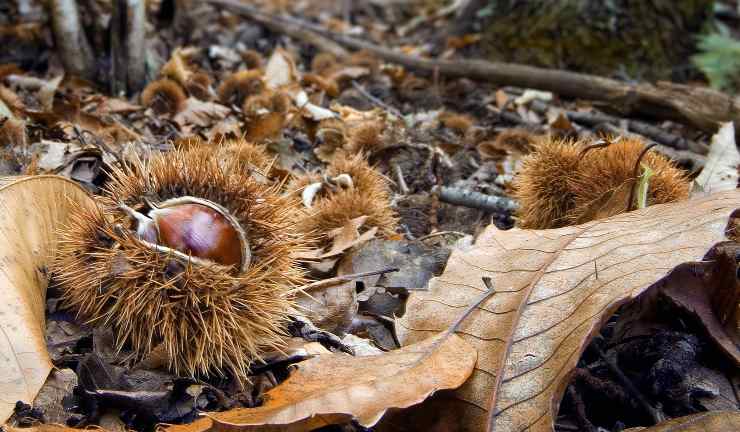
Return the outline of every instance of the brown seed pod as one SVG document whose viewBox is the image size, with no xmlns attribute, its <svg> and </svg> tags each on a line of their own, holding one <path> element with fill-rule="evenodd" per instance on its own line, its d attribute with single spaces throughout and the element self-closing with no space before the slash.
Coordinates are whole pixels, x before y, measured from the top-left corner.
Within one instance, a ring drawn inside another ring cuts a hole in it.
<svg viewBox="0 0 740 432">
<path fill-rule="evenodd" d="M 519 225 L 524 228 L 545 229 L 577 224 L 614 215 L 627 211 L 632 191 L 636 183 L 635 167 L 642 163 L 653 171 L 648 186 L 648 205 L 678 201 L 688 197 L 689 185 L 686 174 L 659 153 L 649 152 L 639 159 L 645 148 L 644 142 L 638 139 L 624 138 L 614 141 L 606 147 L 583 152 L 589 143 L 543 138 L 534 143 L 534 152 L 523 159 L 521 172 L 514 179 L 515 196 L 520 202 Z"/>
<path fill-rule="evenodd" d="M 246 119 L 247 127 L 247 132 L 245 139 L 252 142 L 262 142 L 263 140 L 276 138 L 281 132 L 287 120 L 287 116 L 292 104 L 290 98 L 287 94 L 280 92 L 266 91 L 258 95 L 250 97 L 244 102 L 243 111 Z"/>
<path fill-rule="evenodd" d="M 459 135 L 464 136 L 467 131 L 473 126 L 474 122 L 472 118 L 466 115 L 445 111 L 438 115 L 438 120 L 440 125 L 451 130 Z"/>
<path fill-rule="evenodd" d="M 350 220 L 362 216 L 368 216 L 365 227 L 377 227 L 380 234 L 387 237 L 395 234 L 398 223 L 398 219 L 391 207 L 388 180 L 369 165 L 362 154 L 350 156 L 338 155 L 326 169 L 324 173 L 326 178 L 337 178 L 344 175 L 348 176 L 351 182 L 334 182 L 339 184 L 331 185 L 325 184 L 312 200 L 311 207 L 305 212 L 305 216 L 298 222 L 300 232 L 324 235 L 334 229 L 342 227 Z M 291 190 L 301 190 L 312 184 L 324 183 L 324 178 L 315 174 L 299 177 L 291 185 Z"/>
<path fill-rule="evenodd" d="M 231 139 L 223 142 L 219 150 L 218 156 L 231 163 L 235 163 L 243 170 L 255 170 L 264 177 L 271 178 L 273 173 L 274 163 L 275 158 L 268 153 L 266 146 L 250 142 L 244 139 Z"/>
<path fill-rule="evenodd" d="M 335 55 L 327 52 L 323 52 L 318 54 L 312 59 L 311 66 L 311 71 L 315 74 L 323 74 L 333 68 L 337 65 L 337 59 Z"/>
<path fill-rule="evenodd" d="M 386 127 L 385 123 L 380 120 L 373 120 L 360 123 L 350 130 L 346 148 L 350 154 L 356 154 L 361 153 L 371 155 L 387 146 L 384 134 Z"/>
<path fill-rule="evenodd" d="M 176 151 L 153 158 L 137 167 L 138 174 L 118 170 L 112 173 L 112 181 L 96 211 L 79 210 L 74 222 L 63 230 L 58 254 L 52 267 L 63 293 L 64 305 L 77 311 L 80 318 L 91 324 L 109 326 L 114 330 L 118 348 L 130 347 L 139 359 L 160 345 L 166 350 L 170 368 L 176 373 L 186 375 L 230 374 L 241 382 L 245 382 L 250 364 L 264 353 L 281 347 L 284 342 L 284 328 L 292 309 L 293 292 L 304 276 L 291 253 L 304 248 L 305 240 L 294 231 L 295 200 L 279 194 L 279 186 L 263 183 L 243 173 L 238 164 L 213 158 L 211 147 L 196 147 L 186 151 Z"/>
<path fill-rule="evenodd" d="M 203 72 L 195 72 L 189 76 L 188 80 L 184 85 L 189 94 L 201 100 L 207 100 L 211 99 L 211 79 L 209 75 Z"/>
<path fill-rule="evenodd" d="M 258 52 L 252 49 L 241 52 L 241 56 L 248 70 L 249 69 L 260 69 L 264 61 L 262 55 Z"/>
<path fill-rule="evenodd" d="M 160 69 L 159 74 L 162 78 L 170 79 L 176 82 L 182 86 L 185 86 L 190 79 L 192 72 L 183 57 L 180 49 L 176 49 L 172 54 L 170 58 Z"/>
<path fill-rule="evenodd" d="M 141 100 L 142 104 L 153 109 L 158 114 L 168 114 L 173 115 L 179 112 L 184 108 L 187 97 L 181 86 L 176 82 L 166 78 L 153 81 L 147 85 L 141 94 Z"/>
<path fill-rule="evenodd" d="M 263 79 L 263 73 L 259 70 L 242 70 L 234 73 L 228 76 L 221 84 L 218 89 L 219 100 L 223 103 L 227 104 L 240 105 L 249 97 L 262 93 L 266 88 Z"/>
<path fill-rule="evenodd" d="M 337 97 L 339 94 L 339 87 L 336 82 L 328 78 L 326 78 L 314 73 L 307 73 L 302 76 L 301 83 L 305 86 L 313 86 L 318 89 L 325 92 L 328 96 L 333 97 Z"/>
<path fill-rule="evenodd" d="M 14 118 L 0 118 L 0 147 L 17 148 L 21 148 L 26 142 L 26 125 L 25 121 Z"/>
<path fill-rule="evenodd" d="M 339 150 L 340 152 L 345 143 L 346 137 L 345 124 L 340 118 L 330 118 L 322 120 L 318 123 L 315 135 L 316 146 L 313 151 L 321 161 L 328 162 L 332 160 Z"/>
</svg>

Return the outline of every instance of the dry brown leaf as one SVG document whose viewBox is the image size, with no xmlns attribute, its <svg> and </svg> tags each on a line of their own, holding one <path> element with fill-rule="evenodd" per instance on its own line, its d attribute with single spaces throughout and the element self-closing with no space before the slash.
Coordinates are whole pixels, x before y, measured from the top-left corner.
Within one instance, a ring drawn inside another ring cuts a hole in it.
<svg viewBox="0 0 740 432">
<path fill-rule="evenodd" d="M 283 48 L 277 48 L 270 57 L 265 68 L 265 80 L 268 87 L 274 89 L 294 83 L 298 80 L 299 74 L 294 62 L 290 55 Z"/>
<path fill-rule="evenodd" d="M 701 258 L 712 245 L 722 240 L 729 214 L 740 206 L 740 191 L 730 191 L 691 201 L 656 206 L 577 226 L 542 231 L 514 229 L 502 232 L 491 226 L 482 234 L 473 248 L 453 253 L 442 276 L 431 281 L 429 292 L 411 295 L 405 316 L 399 322 L 399 335 L 404 344 L 417 342 L 449 326 L 466 306 L 485 289 L 481 276 L 490 277 L 497 292 L 462 324 L 459 332 L 479 350 L 479 361 L 471 378 L 448 398 L 437 400 L 444 407 L 446 420 L 453 423 L 446 430 L 482 431 L 494 427 L 497 432 L 520 431 L 551 431 L 559 403 L 571 372 L 588 341 L 618 306 L 634 298 L 679 264 Z M 434 415 L 424 415 L 428 421 Z"/>
<path fill-rule="evenodd" d="M 189 97 L 186 102 L 185 108 L 172 119 L 181 126 L 192 125 L 207 127 L 220 120 L 226 117 L 230 112 L 229 108 L 219 104 L 211 102 L 205 102 L 193 97 Z"/>
<path fill-rule="evenodd" d="M 329 251 L 319 256 L 320 259 L 336 256 L 353 247 L 370 240 L 375 237 L 378 227 L 373 227 L 361 234 L 359 230 L 367 220 L 368 216 L 362 216 L 349 220 L 343 227 L 332 230 L 328 233 L 328 238 L 333 238 L 332 245 Z"/>
<path fill-rule="evenodd" d="M 647 428 L 639 427 L 627 429 L 623 432 L 719 432 L 736 431 L 740 430 L 740 411 L 714 411 L 710 412 L 705 412 L 668 420 L 652 427 Z"/>
<path fill-rule="evenodd" d="M 31 402 L 45 381 L 52 365 L 48 355 L 44 336 L 45 318 L 45 301 L 47 278 L 44 272 L 54 249 L 54 240 L 57 227 L 66 222 L 70 210 L 73 205 L 93 206 L 93 201 L 81 187 L 67 179 L 55 176 L 36 176 L 31 177 L 7 178 L 0 180 L 0 205 L 2 209 L 2 219 L 0 223 L 0 242 L 2 249 L 0 280 L 0 326 L 4 336 L 0 340 L 0 418 L 4 423 L 12 413 L 17 400 Z"/>
<path fill-rule="evenodd" d="M 620 313 L 620 317 L 615 326 L 615 340 L 625 340 L 655 333 L 655 328 L 661 328 L 661 317 L 666 313 L 661 311 L 667 301 L 699 320 L 717 347 L 733 361 L 736 366 L 740 366 L 740 329 L 738 325 L 739 313 L 740 285 L 736 276 L 736 256 L 740 251 L 736 243 L 721 243 L 711 249 L 701 262 L 686 262 L 678 266 L 665 278 L 640 295 L 630 307 Z"/>
<path fill-rule="evenodd" d="M 442 334 L 398 350 L 375 356 L 354 357 L 343 354 L 333 354 L 321 355 L 298 364 L 298 368 L 287 380 L 265 394 L 265 403 L 260 407 L 209 414 L 209 418 L 189 425 L 168 427 L 169 432 L 195 432 L 207 430 L 212 427 L 216 430 L 255 430 L 249 426 L 270 425 L 275 427 L 260 430 L 291 431 L 308 431 L 326 425 L 343 423 L 354 417 L 363 426 L 372 426 L 389 408 L 403 408 L 419 403 L 435 391 L 457 387 L 462 384 L 472 371 L 476 360 L 476 351 L 459 336 Z"/>
</svg>

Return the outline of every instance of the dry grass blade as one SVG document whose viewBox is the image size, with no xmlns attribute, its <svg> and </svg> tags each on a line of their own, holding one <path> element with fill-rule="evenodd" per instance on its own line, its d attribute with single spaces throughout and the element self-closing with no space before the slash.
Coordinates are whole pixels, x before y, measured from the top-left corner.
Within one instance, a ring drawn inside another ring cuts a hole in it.
<svg viewBox="0 0 740 432">
<path fill-rule="evenodd" d="M 572 369 L 590 338 L 618 306 L 634 298 L 681 263 L 700 259 L 712 245 L 723 239 L 729 215 L 740 206 L 740 191 L 730 191 L 695 200 L 656 206 L 581 225 L 551 230 L 521 230 L 499 231 L 493 227 L 486 230 L 472 249 L 453 253 L 442 276 L 432 280 L 428 292 L 415 294 L 410 298 L 406 313 L 399 323 L 399 335 L 405 344 L 415 343 L 447 328 L 484 288 L 480 277 L 490 277 L 497 292 L 463 323 L 458 333 L 479 350 L 479 360 L 475 372 L 465 384 L 450 395 L 432 399 L 424 404 L 419 421 L 440 421 L 440 412 L 445 414 L 448 430 L 551 431 L 558 405 Z M 431 426 L 418 423 L 422 429 Z M 432 411 L 435 406 L 445 410 Z"/>
<path fill-rule="evenodd" d="M 72 206 L 92 207 L 94 203 L 85 191 L 75 183 L 64 178 L 55 176 L 0 178 L 0 244 L 2 244 L 0 278 L 0 328 L 3 332 L 0 341 L 0 417 L 4 423 L 12 413 L 17 400 L 31 402 L 43 384 L 52 366 L 46 350 L 46 342 L 44 337 L 47 278 L 45 272 L 50 257 L 54 252 L 57 227 L 66 223 Z"/>
<path fill-rule="evenodd" d="M 209 430 L 254 430 L 253 426 L 272 425 L 268 430 L 293 431 L 306 431 L 332 424 L 344 423 L 354 417 L 361 425 L 368 426 L 375 424 L 388 409 L 409 407 L 422 401 L 437 390 L 456 388 L 464 382 L 472 371 L 476 360 L 476 351 L 459 336 L 445 333 L 398 350 L 375 356 L 355 357 L 339 354 L 321 355 L 301 363 L 286 381 L 265 394 L 265 403 L 260 407 L 248 409 L 236 409 L 226 412 L 210 414 L 208 418 L 189 425 L 168 427 L 168 432 L 193 432 Z"/>
</svg>

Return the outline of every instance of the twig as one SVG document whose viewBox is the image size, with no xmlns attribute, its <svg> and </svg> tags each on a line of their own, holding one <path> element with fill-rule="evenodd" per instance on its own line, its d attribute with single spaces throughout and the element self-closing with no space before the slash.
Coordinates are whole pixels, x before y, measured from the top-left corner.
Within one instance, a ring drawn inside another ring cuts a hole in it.
<svg viewBox="0 0 740 432">
<path fill-rule="evenodd" d="M 439 231 L 437 232 L 431 233 L 418 238 L 417 240 L 419 241 L 423 241 L 434 237 L 448 235 L 456 235 L 462 237 L 464 237 L 468 235 L 468 234 L 462 232 L 454 231 Z"/>
<path fill-rule="evenodd" d="M 486 108 L 493 113 L 497 115 L 500 119 L 510 123 L 521 125 L 531 129 L 536 130 L 543 128 L 541 125 L 521 118 L 518 114 L 508 111 L 504 109 L 502 110 L 495 107 L 491 105 L 487 105 Z"/>
<path fill-rule="evenodd" d="M 310 283 L 301 287 L 300 290 L 305 291 L 311 290 L 320 287 L 326 287 L 352 281 L 359 278 L 400 271 L 398 267 L 388 267 L 380 270 L 357 273 L 338 276 Z"/>
<path fill-rule="evenodd" d="M 624 119 L 598 112 L 585 112 L 564 110 L 563 112 L 570 121 L 592 127 L 598 126 L 606 123 L 618 125 L 624 121 L 627 127 L 627 130 L 643 136 L 663 145 L 680 150 L 689 150 L 705 156 L 708 152 L 708 146 L 704 144 L 673 134 L 653 125 L 636 120 L 630 119 Z M 531 106 L 533 110 L 541 114 L 546 113 L 548 109 L 548 104 L 539 100 L 534 100 Z"/>
<path fill-rule="evenodd" d="M 661 412 L 653 407 L 639 390 L 626 375 L 625 375 L 614 361 L 614 360 L 607 356 L 601 349 L 597 348 L 598 354 L 608 367 L 617 377 L 622 383 L 626 389 L 636 400 L 650 416 L 656 424 L 657 424 L 665 420 L 665 415 Z"/>
<path fill-rule="evenodd" d="M 673 148 L 658 144 L 654 147 L 656 151 L 661 153 L 670 159 L 681 162 L 689 162 L 693 171 L 696 172 L 700 171 L 706 163 L 706 157 L 689 150 L 677 150 Z M 641 137 L 630 132 L 627 132 L 609 123 L 602 123 L 595 130 L 617 136 Z M 647 140 L 647 144 L 653 144 L 652 140 Z"/>
<path fill-rule="evenodd" d="M 439 199 L 443 202 L 456 205 L 483 210 L 489 212 L 499 213 L 506 212 L 513 212 L 518 208 L 518 204 L 512 199 L 505 197 L 489 195 L 473 191 L 450 187 L 442 186 L 435 186 L 432 191 L 439 194 Z"/>
<path fill-rule="evenodd" d="M 339 58 L 345 58 L 349 56 L 348 51 L 339 44 L 305 26 L 297 25 L 301 21 L 296 20 L 292 20 L 265 13 L 253 7 L 246 4 L 227 0 L 207 0 L 210 4 L 228 9 L 231 11 L 261 24 L 273 31 L 282 33 L 299 41 L 306 42 L 319 48 L 319 50 L 330 53 Z"/>
<path fill-rule="evenodd" d="M 400 118 L 404 116 L 400 111 L 395 108 L 388 105 L 381 100 L 369 93 L 365 88 L 355 81 L 353 79 L 352 85 L 362 96 L 366 98 L 372 103 L 380 107 L 389 112 L 393 115 Z"/>
<path fill-rule="evenodd" d="M 547 69 L 512 63 L 492 62 L 480 60 L 445 60 L 429 59 L 410 55 L 345 35 L 284 15 L 277 17 L 257 11 L 250 7 L 232 0 L 207 0 L 212 4 L 218 5 L 245 15 L 258 16 L 269 22 L 279 22 L 314 32 L 354 50 L 365 50 L 387 61 L 402 65 L 415 71 L 430 74 L 436 71 L 445 76 L 475 79 L 501 85 L 508 85 L 549 91 L 568 97 L 608 102 L 625 114 L 638 113 L 682 121 L 705 131 L 715 132 L 720 122 L 733 121 L 740 122 L 740 101 L 715 90 L 665 82 L 660 82 L 655 85 L 645 83 L 635 84 L 597 76 L 561 70 Z"/>
<path fill-rule="evenodd" d="M 411 191 L 405 181 L 403 173 L 399 164 L 394 162 L 392 165 L 397 179 L 397 183 L 402 194 L 406 195 Z"/>
<path fill-rule="evenodd" d="M 451 334 L 455 333 L 459 328 L 466 318 L 475 310 L 480 307 L 483 302 L 490 297 L 496 292 L 492 284 L 490 277 L 482 277 L 483 283 L 489 289 L 482 293 L 453 323 L 446 331 L 446 333 Z"/>
</svg>

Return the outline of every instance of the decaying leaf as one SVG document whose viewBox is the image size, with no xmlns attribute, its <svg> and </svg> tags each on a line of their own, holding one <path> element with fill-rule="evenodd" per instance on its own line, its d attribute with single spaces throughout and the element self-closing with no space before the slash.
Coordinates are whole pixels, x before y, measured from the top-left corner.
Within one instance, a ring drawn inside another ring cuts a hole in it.
<svg viewBox="0 0 740 432">
<path fill-rule="evenodd" d="M 626 429 L 624 432 L 714 432 L 736 431 L 740 429 L 740 411 L 711 411 L 668 420 L 650 428 L 639 427 Z"/>
<path fill-rule="evenodd" d="M 695 180 L 694 184 L 695 194 L 699 191 L 707 193 L 712 193 L 734 189 L 738 186 L 738 170 L 740 166 L 740 154 L 736 145 L 735 134 L 735 128 L 733 122 L 728 122 L 723 124 L 719 131 L 712 137 L 712 141 L 706 164 L 699 176 Z"/>
<path fill-rule="evenodd" d="M 273 53 L 269 59 L 266 66 L 264 75 L 268 88 L 276 89 L 283 86 L 296 82 L 298 78 L 298 72 L 294 62 L 288 53 L 284 50 L 278 47 Z"/>
<path fill-rule="evenodd" d="M 2 209 L 2 219 L 0 223 L 0 242 L 3 246 L 0 276 L 0 323 L 4 336 L 0 341 L 0 395 L 0 417 L 4 423 L 12 413 L 17 400 L 31 402 L 44 383 L 52 366 L 46 348 L 44 333 L 44 316 L 47 279 L 45 273 L 47 263 L 53 253 L 57 227 L 66 222 L 71 207 L 75 205 L 86 206 L 94 205 L 93 201 L 81 187 L 69 180 L 55 176 L 36 176 L 2 179 L 0 190 L 0 205 Z"/>
<path fill-rule="evenodd" d="M 226 106 L 211 102 L 205 102 L 192 97 L 186 100 L 185 108 L 176 115 L 173 120 L 182 126 L 189 125 L 195 125 L 203 127 L 210 126 L 228 115 L 230 111 Z"/>
<path fill-rule="evenodd" d="M 590 338 L 618 306 L 634 298 L 681 263 L 700 259 L 712 245 L 722 240 L 730 213 L 740 206 L 740 191 L 730 191 L 691 201 L 654 206 L 581 225 L 549 230 L 498 230 L 491 226 L 481 235 L 473 249 L 453 252 L 442 276 L 431 280 L 429 292 L 412 294 L 403 318 L 399 322 L 399 336 L 404 344 L 415 343 L 449 326 L 463 309 L 485 289 L 480 277 L 490 277 L 497 292 L 464 322 L 460 331 L 480 352 L 475 374 L 459 389 L 434 401 L 444 406 L 444 420 L 439 417 L 440 411 L 426 411 L 418 418 L 428 422 L 447 421 L 446 430 L 551 431 L 561 397 L 571 372 Z"/>
<path fill-rule="evenodd" d="M 210 413 L 207 418 L 188 425 L 167 427 L 169 432 L 197 432 L 209 430 L 255 430 L 252 426 L 265 425 L 279 426 L 268 430 L 293 431 L 308 431 L 326 425 L 343 423 L 353 418 L 365 426 L 372 426 L 389 408 L 404 408 L 418 403 L 438 390 L 455 388 L 462 384 L 472 371 L 477 357 L 475 350 L 459 336 L 442 334 L 398 350 L 375 356 L 355 357 L 342 354 L 321 355 L 301 363 L 286 381 L 265 394 L 265 403 L 260 407 L 248 409 L 236 409 L 219 413 Z"/>
<path fill-rule="evenodd" d="M 735 255 L 740 251 L 733 243 L 725 244 L 721 243 L 711 249 L 702 262 L 687 262 L 678 266 L 665 278 L 652 286 L 636 299 L 621 315 L 615 326 L 615 340 L 626 340 L 654 333 L 661 316 L 659 305 L 666 301 L 687 312 L 701 322 L 704 328 L 717 345 L 736 365 L 740 366 L 740 337 L 738 325 L 738 314 L 740 294 L 740 285 L 737 280 Z"/>
</svg>

